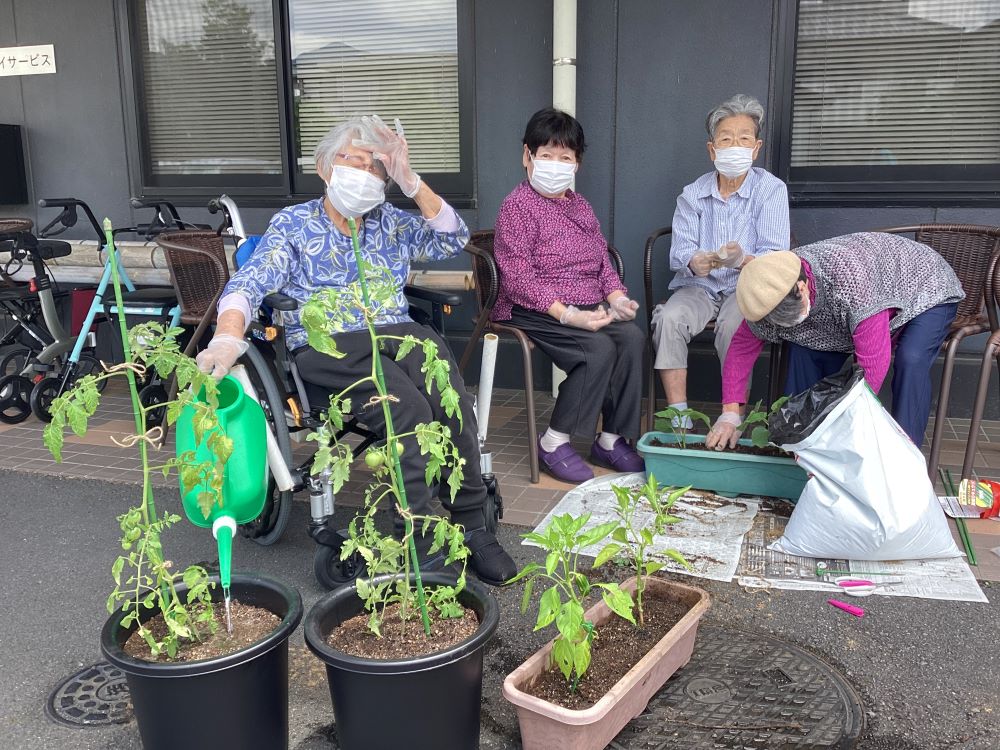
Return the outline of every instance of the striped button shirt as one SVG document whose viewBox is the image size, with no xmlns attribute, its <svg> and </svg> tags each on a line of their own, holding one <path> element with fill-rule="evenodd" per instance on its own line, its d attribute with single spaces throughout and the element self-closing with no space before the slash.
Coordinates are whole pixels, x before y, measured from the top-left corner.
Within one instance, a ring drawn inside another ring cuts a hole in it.
<svg viewBox="0 0 1000 750">
<path fill-rule="evenodd" d="M 715 269 L 706 277 L 696 277 L 687 265 L 697 251 L 713 252 L 729 241 L 737 241 L 745 252 L 755 256 L 774 250 L 790 248 L 789 208 L 786 185 L 762 168 L 750 168 L 743 183 L 737 191 L 724 200 L 719 193 L 715 171 L 706 174 L 684 188 L 678 199 L 673 219 L 670 265 L 675 274 L 669 285 L 670 290 L 686 286 L 701 286 L 714 295 L 733 293 L 738 279 L 738 271 L 726 268 Z"/>
</svg>

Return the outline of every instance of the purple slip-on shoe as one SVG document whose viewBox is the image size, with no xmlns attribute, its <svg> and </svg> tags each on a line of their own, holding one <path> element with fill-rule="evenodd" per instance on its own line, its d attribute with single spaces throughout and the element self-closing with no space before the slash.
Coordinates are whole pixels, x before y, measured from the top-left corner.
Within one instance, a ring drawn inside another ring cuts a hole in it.
<svg viewBox="0 0 1000 750">
<path fill-rule="evenodd" d="M 640 472 L 645 471 L 645 465 L 643 459 L 636 452 L 623 438 L 619 437 L 610 450 L 604 449 L 596 439 L 591 448 L 591 460 L 595 463 L 618 472 Z"/>
<path fill-rule="evenodd" d="M 594 477 L 593 471 L 576 452 L 569 443 L 562 444 L 554 451 L 548 452 L 543 449 L 539 440 L 537 448 L 541 466 L 545 471 L 561 481 L 573 483 L 578 483 L 586 481 Z"/>
</svg>

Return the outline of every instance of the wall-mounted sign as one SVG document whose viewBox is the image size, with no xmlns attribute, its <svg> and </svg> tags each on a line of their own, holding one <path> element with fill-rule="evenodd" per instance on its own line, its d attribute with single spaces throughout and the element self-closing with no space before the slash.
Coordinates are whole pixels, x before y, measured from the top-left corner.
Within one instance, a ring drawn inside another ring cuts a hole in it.
<svg viewBox="0 0 1000 750">
<path fill-rule="evenodd" d="M 0 47 L 0 76 L 9 76 L 43 74 L 56 72 L 54 49 L 53 44 L 11 47 Z"/>
</svg>

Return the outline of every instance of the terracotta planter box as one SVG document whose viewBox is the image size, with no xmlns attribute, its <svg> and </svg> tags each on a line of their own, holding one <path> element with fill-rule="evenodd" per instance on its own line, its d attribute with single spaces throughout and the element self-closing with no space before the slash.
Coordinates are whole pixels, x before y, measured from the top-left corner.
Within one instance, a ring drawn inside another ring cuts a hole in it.
<svg viewBox="0 0 1000 750">
<path fill-rule="evenodd" d="M 533 696 L 522 690 L 550 666 L 551 641 L 533 655 L 506 678 L 503 685 L 503 695 L 516 706 L 524 750 L 598 750 L 607 746 L 626 724 L 644 711 L 649 700 L 675 671 L 687 664 L 693 651 L 699 621 L 710 607 L 710 595 L 700 589 L 655 578 L 648 578 L 646 591 L 681 601 L 690 607 L 688 613 L 627 673 L 595 705 L 583 710 L 568 709 Z M 602 623 L 614 615 L 604 602 L 600 601 L 587 611 L 586 617 L 599 628 Z M 632 578 L 621 584 L 623 590 L 634 592 L 636 579 Z"/>
</svg>

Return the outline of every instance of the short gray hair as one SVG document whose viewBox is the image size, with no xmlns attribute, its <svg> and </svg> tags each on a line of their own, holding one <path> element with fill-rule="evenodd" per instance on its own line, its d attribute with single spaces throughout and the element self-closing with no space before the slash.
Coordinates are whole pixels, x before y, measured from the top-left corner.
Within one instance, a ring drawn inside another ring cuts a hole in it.
<svg viewBox="0 0 1000 750">
<path fill-rule="evenodd" d="M 802 313 L 802 293 L 798 286 L 798 281 L 804 281 L 809 282 L 804 270 L 800 270 L 799 276 L 789 293 L 764 317 L 766 321 L 780 327 L 791 327 Z"/>
<path fill-rule="evenodd" d="M 332 170 L 333 162 L 337 154 L 342 152 L 356 139 L 369 143 L 378 143 L 383 140 L 374 129 L 369 118 L 358 115 L 354 115 L 329 130 L 315 147 L 314 158 L 317 171 L 321 173 Z"/>
<path fill-rule="evenodd" d="M 706 119 L 706 128 L 711 139 L 715 139 L 715 132 L 720 122 L 725 118 L 737 115 L 745 115 L 750 117 L 755 125 L 755 135 L 759 138 L 761 128 L 765 112 L 763 107 L 757 99 L 749 95 L 743 94 L 736 94 L 710 111 Z"/>
</svg>

